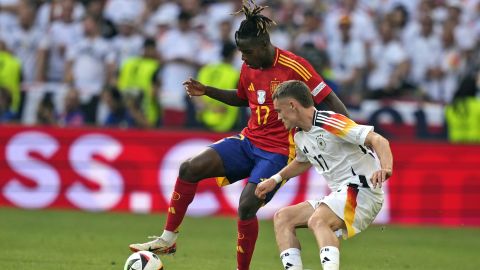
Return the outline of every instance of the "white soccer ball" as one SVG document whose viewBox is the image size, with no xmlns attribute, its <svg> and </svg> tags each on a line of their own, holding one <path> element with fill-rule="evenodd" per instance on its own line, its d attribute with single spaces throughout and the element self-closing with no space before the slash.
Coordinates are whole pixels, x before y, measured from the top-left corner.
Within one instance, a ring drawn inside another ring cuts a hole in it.
<svg viewBox="0 0 480 270">
<path fill-rule="evenodd" d="M 139 251 L 130 255 L 126 261 L 125 265 L 124 266 L 124 270 L 162 270 L 164 269 L 163 264 L 159 257 L 155 254 L 151 252 L 147 251 Z"/>
</svg>

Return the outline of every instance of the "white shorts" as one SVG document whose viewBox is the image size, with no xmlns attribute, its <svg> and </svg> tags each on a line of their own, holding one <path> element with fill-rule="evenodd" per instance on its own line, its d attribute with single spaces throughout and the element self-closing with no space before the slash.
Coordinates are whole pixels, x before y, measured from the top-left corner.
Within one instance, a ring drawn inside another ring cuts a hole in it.
<svg viewBox="0 0 480 270">
<path fill-rule="evenodd" d="M 344 186 L 336 191 L 331 193 L 320 200 L 308 200 L 314 209 L 317 209 L 321 203 L 325 203 L 333 212 L 345 222 L 347 231 L 340 230 L 336 232 L 337 236 L 343 235 L 344 240 L 345 239 L 352 237 L 356 234 L 366 229 L 373 221 L 381 209 L 384 200 L 383 193 L 378 192 L 374 192 L 369 188 L 359 188 Z"/>
</svg>

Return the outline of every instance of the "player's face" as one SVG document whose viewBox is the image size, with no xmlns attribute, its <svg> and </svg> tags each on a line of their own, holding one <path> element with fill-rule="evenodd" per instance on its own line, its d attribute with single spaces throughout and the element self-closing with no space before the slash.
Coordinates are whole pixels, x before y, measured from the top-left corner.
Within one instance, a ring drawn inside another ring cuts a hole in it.
<svg viewBox="0 0 480 270">
<path fill-rule="evenodd" d="M 249 68 L 256 69 L 260 69 L 264 62 L 265 54 L 265 50 L 263 46 L 257 42 L 254 42 L 250 39 L 237 39 L 237 46 L 242 55 L 242 59 Z"/>
<path fill-rule="evenodd" d="M 278 119 L 280 119 L 283 123 L 286 129 L 291 129 L 296 127 L 296 122 L 297 116 L 296 111 L 293 104 L 291 99 L 289 98 L 279 98 L 281 99 L 276 98 L 278 99 L 274 99 L 273 103 L 275 111 L 278 113 Z"/>
</svg>

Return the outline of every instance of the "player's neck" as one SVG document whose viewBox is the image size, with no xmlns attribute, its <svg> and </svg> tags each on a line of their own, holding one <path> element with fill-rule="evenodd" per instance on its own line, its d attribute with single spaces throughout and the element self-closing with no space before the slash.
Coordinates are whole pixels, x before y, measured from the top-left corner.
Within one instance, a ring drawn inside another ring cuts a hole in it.
<svg viewBox="0 0 480 270">
<path fill-rule="evenodd" d="M 272 45 L 270 44 L 267 50 L 268 54 L 268 61 L 265 62 L 263 66 L 262 64 L 262 69 L 266 69 L 272 67 L 274 65 L 276 54 L 276 48 Z"/>
<path fill-rule="evenodd" d="M 310 131 L 313 125 L 313 119 L 315 111 L 315 107 L 311 106 L 313 107 L 306 108 L 301 111 L 300 123 L 299 123 L 298 127 L 307 132 Z"/>
</svg>

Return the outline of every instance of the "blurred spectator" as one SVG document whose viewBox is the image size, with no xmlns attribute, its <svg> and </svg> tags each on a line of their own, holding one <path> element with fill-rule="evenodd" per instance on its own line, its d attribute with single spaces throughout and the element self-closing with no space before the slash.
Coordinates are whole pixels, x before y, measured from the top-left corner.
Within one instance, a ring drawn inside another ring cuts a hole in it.
<svg viewBox="0 0 480 270">
<path fill-rule="evenodd" d="M 64 99 L 64 108 L 63 112 L 59 116 L 59 123 L 61 126 L 74 127 L 82 127 L 85 123 L 85 119 L 83 111 L 81 109 L 79 96 L 78 92 L 74 89 L 70 88 L 67 92 Z"/>
<path fill-rule="evenodd" d="M 480 83 L 480 71 L 476 78 L 469 76 L 462 81 L 453 99 L 453 102 L 446 107 L 445 112 L 449 141 L 457 143 L 469 143 L 480 142 L 480 100 L 477 95 Z"/>
<path fill-rule="evenodd" d="M 145 4 L 140 16 L 138 24 L 140 28 L 139 31 L 143 33 L 143 35 L 147 36 L 152 37 L 155 35 L 155 27 L 154 16 L 157 9 L 161 8 L 162 4 L 166 4 L 161 0 L 145 0 Z"/>
<path fill-rule="evenodd" d="M 337 39 L 341 36 L 337 26 L 338 22 L 342 16 L 348 16 L 351 18 L 352 22 L 351 34 L 354 39 L 359 39 L 363 42 L 368 43 L 372 42 L 376 38 L 377 34 L 372 18 L 364 8 L 358 4 L 358 0 L 339 0 L 339 7 L 332 5 L 326 16 L 324 29 L 325 29 L 327 36 L 327 40 Z"/>
<path fill-rule="evenodd" d="M 236 50 L 236 45 L 230 42 L 223 43 L 222 54 L 223 60 L 221 63 L 209 64 L 201 68 L 198 75 L 198 81 L 203 84 L 222 89 L 236 90 L 239 77 L 239 72 L 232 64 Z M 209 96 L 201 96 L 194 99 L 197 110 L 197 116 L 200 122 L 205 125 L 208 129 L 218 132 L 223 132 L 230 131 L 234 126 L 237 121 L 239 113 L 239 108 L 227 105 L 221 102 L 208 97 Z"/>
<path fill-rule="evenodd" d="M 132 127 L 147 127 L 147 122 L 145 117 L 143 117 L 142 113 L 139 107 L 138 96 L 127 94 L 125 98 L 125 102 L 119 90 L 115 88 L 107 88 L 102 94 L 102 99 L 107 105 L 109 112 L 108 116 L 103 124 L 106 126 L 113 127 L 125 128 Z"/>
<path fill-rule="evenodd" d="M 412 20 L 411 15 L 407 10 L 405 6 L 401 5 L 398 5 L 393 8 L 391 12 L 386 15 L 390 21 L 395 31 L 397 38 L 403 43 L 405 43 L 408 38 L 409 30 L 411 31 L 412 25 L 413 24 L 411 20 Z"/>
<path fill-rule="evenodd" d="M 96 112 L 100 94 L 103 88 L 113 75 L 114 63 L 107 61 L 114 58 L 109 42 L 100 35 L 99 26 L 94 17 L 88 15 L 83 19 L 84 36 L 80 41 L 70 47 L 67 54 L 67 61 L 65 75 L 65 82 L 79 91 L 81 103 L 85 106 L 84 110 L 86 114 L 86 121 L 89 123 L 94 123 L 96 119 Z"/>
<path fill-rule="evenodd" d="M 144 37 L 137 32 L 136 26 L 134 21 L 127 17 L 121 19 L 117 25 L 118 33 L 111 41 L 111 45 L 112 49 L 116 52 L 116 57 L 110 62 L 115 62 L 116 66 L 121 66 L 124 60 L 131 57 L 139 56 L 141 53 L 144 40 Z"/>
<path fill-rule="evenodd" d="M 162 95 L 160 100 L 163 110 L 163 124 L 166 126 L 183 126 L 186 122 L 186 91 L 181 83 L 191 77 L 194 77 L 199 67 L 198 58 L 201 41 L 201 36 L 191 28 L 191 21 L 192 15 L 183 11 L 178 16 L 178 25 L 167 32 L 160 45 L 160 51 L 164 62 L 162 74 Z"/>
<path fill-rule="evenodd" d="M 0 123 L 9 123 L 14 121 L 15 119 L 15 114 L 11 109 L 11 105 L 12 99 L 10 93 L 6 88 L 2 87 L 0 87 Z"/>
<path fill-rule="evenodd" d="M 65 68 L 66 54 L 68 50 L 73 44 L 77 44 L 82 39 L 82 25 L 75 21 L 73 14 L 73 7 L 70 5 L 64 5 L 60 19 L 52 22 L 44 38 L 39 45 L 39 50 L 37 62 L 37 81 L 44 82 L 63 82 L 65 74 Z"/>
<path fill-rule="evenodd" d="M 96 19 L 99 25 L 100 31 L 101 34 L 103 38 L 109 39 L 115 36 L 117 33 L 115 26 L 112 21 L 104 17 L 103 14 L 105 6 L 107 0 L 89 0 L 87 4 L 86 3 L 87 14 L 88 14 Z"/>
<path fill-rule="evenodd" d="M 426 84 L 429 80 L 428 76 L 436 66 L 436 62 L 441 50 L 441 40 L 439 35 L 434 32 L 434 22 L 430 15 L 425 15 L 420 18 L 420 30 L 418 34 L 414 35 L 404 44 L 408 53 L 409 59 L 411 65 L 410 74 L 410 81 L 415 85 L 423 89 L 426 89 Z"/>
<path fill-rule="evenodd" d="M 131 95 L 138 96 L 140 97 L 141 109 L 147 120 L 149 126 L 157 126 L 158 124 L 160 111 L 158 101 L 160 81 L 159 75 L 160 69 L 159 56 L 156 47 L 155 39 L 146 39 L 143 45 L 143 54 L 138 57 L 132 57 L 125 60 L 121 67 L 118 82 L 118 89 L 124 93 L 130 92 Z"/>
<path fill-rule="evenodd" d="M 350 31 L 352 24 L 352 22 L 349 16 L 344 16 L 340 18 L 337 26 L 340 30 L 341 36 L 339 40 L 333 40 L 329 43 L 328 50 L 329 59 L 333 74 L 332 73 L 332 78 L 337 85 L 339 97 L 344 101 L 346 105 L 358 106 L 361 101 L 364 94 L 362 76 L 363 72 L 366 67 L 366 54 L 364 44 L 358 39 L 353 38 Z"/>
<path fill-rule="evenodd" d="M 10 92 L 11 100 L 11 109 L 14 113 L 18 113 L 19 108 L 20 104 L 20 96 L 21 66 L 21 61 L 16 57 L 6 50 L 5 44 L 0 40 L 0 86 L 6 89 Z"/>
<path fill-rule="evenodd" d="M 142 13 L 145 7 L 145 1 L 133 0 L 107 0 L 103 13 L 104 17 L 112 21 L 116 26 L 123 18 L 128 17 L 136 23 L 140 23 Z"/>
<path fill-rule="evenodd" d="M 16 27 L 18 22 L 16 17 L 17 7 L 19 0 L 0 0 L 0 33 L 5 32 L 5 33 L 9 33 L 11 31 Z"/>
<path fill-rule="evenodd" d="M 163 0 L 160 6 L 158 6 L 155 10 L 151 10 L 151 13 L 146 10 L 149 6 L 148 1 L 144 13 L 143 17 L 150 15 L 147 19 L 144 18 L 144 34 L 151 37 L 157 37 L 157 41 L 159 42 L 162 35 L 172 26 L 173 26 L 180 12 L 180 8 L 175 1 L 171 0 Z M 156 1 L 158 0 L 151 0 Z"/>
<path fill-rule="evenodd" d="M 52 93 L 48 92 L 49 93 L 45 93 L 37 109 L 36 124 L 41 125 L 56 125 L 57 123 L 57 116 L 55 111 L 55 107 L 53 101 Z"/>
<path fill-rule="evenodd" d="M 396 40 L 391 23 L 385 19 L 380 22 L 379 27 L 380 36 L 378 40 L 375 40 L 367 54 L 369 73 L 367 80 L 367 86 L 370 91 L 369 97 L 377 99 L 381 98 L 390 97 L 388 98 L 398 97 L 403 89 L 403 85 L 404 81 L 407 76 L 409 67 L 408 63 L 407 54 L 401 43 Z"/>
<path fill-rule="evenodd" d="M 8 35 L 8 39 L 5 40 L 10 51 L 11 51 L 18 57 L 21 62 L 22 70 L 22 83 L 32 83 L 36 80 L 37 68 L 37 55 L 40 42 L 43 38 L 44 33 L 34 22 L 36 12 L 35 7 L 31 5 L 30 1 L 26 0 L 21 0 L 18 6 L 18 12 L 19 26 L 13 29 Z"/>
<path fill-rule="evenodd" d="M 75 0 L 52 0 L 50 1 L 45 1 L 40 7 L 37 13 L 35 24 L 43 31 L 47 31 L 51 24 L 56 21 L 64 21 L 66 16 L 70 16 L 72 21 L 79 22 L 85 13 L 85 9 L 83 5 L 79 2 Z"/>
<path fill-rule="evenodd" d="M 326 50 L 327 46 L 326 38 L 322 31 L 323 27 L 319 18 L 313 11 L 307 11 L 304 15 L 304 20 L 299 32 L 296 36 L 293 42 L 293 48 L 295 52 L 299 52 L 305 44 L 312 44 L 316 49 L 321 51 Z"/>
<path fill-rule="evenodd" d="M 443 28 L 440 53 L 438 55 L 432 54 L 435 52 L 429 52 L 430 60 L 435 61 L 429 71 L 428 77 L 429 79 L 422 90 L 423 90 L 424 94 L 429 100 L 447 104 L 451 102 L 455 91 L 457 89 L 460 79 L 465 70 L 465 61 L 463 55 L 456 42 L 454 32 L 454 27 L 451 23 L 445 22 Z"/>
</svg>

